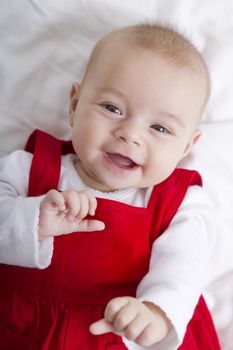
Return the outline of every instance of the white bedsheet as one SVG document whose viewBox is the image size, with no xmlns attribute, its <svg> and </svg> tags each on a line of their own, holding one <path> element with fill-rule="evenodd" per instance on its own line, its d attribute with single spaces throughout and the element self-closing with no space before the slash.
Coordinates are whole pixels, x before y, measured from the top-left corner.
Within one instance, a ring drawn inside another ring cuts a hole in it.
<svg viewBox="0 0 233 350">
<path fill-rule="evenodd" d="M 218 209 L 219 241 L 212 262 L 206 296 L 216 324 L 223 350 L 233 350 L 232 340 L 233 328 L 233 261 L 232 257 L 233 241 L 233 218 L 232 214 L 233 192 L 233 98 L 233 0 L 144 0 L 120 0 L 116 1 L 102 0 L 10 0 L 0 0 L 0 34 L 1 38 L 0 59 L 0 156 L 18 148 L 22 148 L 26 139 L 33 129 L 40 128 L 52 133 L 58 137 L 69 138 L 70 133 L 67 114 L 69 94 L 69 88 L 74 80 L 80 80 L 90 52 L 96 41 L 108 32 L 118 27 L 149 20 L 158 20 L 176 25 L 186 33 L 203 53 L 209 66 L 212 78 L 212 94 L 202 124 L 203 136 L 200 142 L 193 150 L 190 156 L 181 165 L 198 169 L 203 176 L 204 184 Z"/>
</svg>

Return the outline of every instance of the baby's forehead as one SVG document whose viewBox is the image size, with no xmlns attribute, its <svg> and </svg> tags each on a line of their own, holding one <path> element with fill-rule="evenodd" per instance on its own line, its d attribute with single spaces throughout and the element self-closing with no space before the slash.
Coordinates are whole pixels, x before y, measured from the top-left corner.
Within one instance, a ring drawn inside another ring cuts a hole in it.
<svg viewBox="0 0 233 350">
<path fill-rule="evenodd" d="M 152 26 L 142 25 L 123 28 L 110 33 L 97 43 L 90 58 L 86 71 L 85 76 L 90 72 L 94 72 L 101 67 L 113 64 L 118 60 L 127 59 L 127 54 L 130 60 L 132 56 L 137 57 L 139 53 L 146 52 L 153 53 L 155 56 L 158 55 L 171 64 L 174 69 L 188 70 L 197 82 L 197 76 L 200 80 L 200 84 L 205 85 L 205 106 L 210 94 L 210 79 L 208 70 L 204 60 L 201 55 L 192 44 L 191 42 L 173 30 L 157 26 Z"/>
<path fill-rule="evenodd" d="M 197 76 L 202 80 L 207 80 L 207 75 L 205 67 L 203 67 L 201 62 L 200 62 L 194 57 L 188 57 L 187 56 L 182 57 L 182 54 L 176 55 L 171 49 L 171 52 L 162 50 L 157 48 L 137 45 L 132 44 L 132 42 L 128 42 L 127 38 L 123 38 L 120 36 L 115 38 L 119 40 L 107 40 L 102 41 L 100 46 L 97 47 L 90 60 L 87 68 L 97 69 L 97 70 L 101 67 L 109 65 L 114 66 L 114 65 L 123 62 L 132 61 L 139 59 L 144 60 L 146 68 L 146 64 L 147 60 L 150 61 L 153 56 L 155 60 L 155 64 L 158 64 L 157 58 L 159 57 L 162 61 L 166 62 L 168 66 L 179 74 L 179 71 L 189 71 L 191 76 L 196 80 Z M 122 64 L 120 68 L 124 69 L 124 64 Z"/>
<path fill-rule="evenodd" d="M 138 51 L 150 52 L 161 55 L 166 59 L 170 60 L 175 66 L 180 67 L 189 68 L 201 73 L 208 73 L 208 69 L 202 56 L 192 44 L 191 42 L 174 31 L 164 28 L 161 35 L 161 30 L 154 30 L 153 33 L 147 30 L 143 29 L 143 26 L 128 27 L 113 31 L 100 40 L 95 47 L 90 58 L 89 65 L 96 62 L 96 60 L 101 58 L 103 60 L 116 53 L 124 51 L 137 53 Z"/>
</svg>

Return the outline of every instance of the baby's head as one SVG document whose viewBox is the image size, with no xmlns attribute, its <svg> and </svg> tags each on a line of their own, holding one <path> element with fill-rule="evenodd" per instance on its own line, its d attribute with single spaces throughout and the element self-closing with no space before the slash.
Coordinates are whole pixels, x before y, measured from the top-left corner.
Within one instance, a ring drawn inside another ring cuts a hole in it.
<svg viewBox="0 0 233 350">
<path fill-rule="evenodd" d="M 144 24 L 116 30 L 105 37 L 97 44 L 92 53 L 81 85 L 75 84 L 71 90 L 70 121 L 73 129 L 72 138 L 74 147 L 80 161 L 77 164 L 77 169 L 84 182 L 89 186 L 103 191 L 107 191 L 130 187 L 146 187 L 157 184 L 167 178 L 173 171 L 180 159 L 187 155 L 191 147 L 201 135 L 197 127 L 210 93 L 210 80 L 208 70 L 204 61 L 200 54 L 189 41 L 172 29 L 157 25 Z"/>
<path fill-rule="evenodd" d="M 102 66 L 105 64 L 104 59 L 112 60 L 115 55 L 121 58 L 122 52 L 123 51 L 134 53 L 135 56 L 141 52 L 150 52 L 155 55 L 158 55 L 169 63 L 175 68 L 188 70 L 195 75 L 199 76 L 200 80 L 203 80 L 204 86 L 204 96 L 199 115 L 201 117 L 203 111 L 210 94 L 210 78 L 208 69 L 202 56 L 189 40 L 173 29 L 169 27 L 156 24 L 142 24 L 123 28 L 112 32 L 98 42 L 93 50 L 86 69 L 83 82 L 93 73 L 93 69 L 98 69 L 97 62 Z"/>
</svg>

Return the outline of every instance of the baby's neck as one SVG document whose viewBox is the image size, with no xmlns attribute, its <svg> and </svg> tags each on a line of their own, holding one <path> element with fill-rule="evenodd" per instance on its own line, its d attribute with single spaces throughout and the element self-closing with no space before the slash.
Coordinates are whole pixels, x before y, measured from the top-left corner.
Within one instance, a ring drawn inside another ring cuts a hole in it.
<svg viewBox="0 0 233 350">
<path fill-rule="evenodd" d="M 86 187 L 93 190 L 104 193 L 112 193 L 122 191 L 121 189 L 114 188 L 110 188 L 99 182 L 94 176 L 90 176 L 89 174 L 82 165 L 80 161 L 78 159 L 74 162 L 74 166 L 77 173 L 80 179 L 84 185 Z"/>
</svg>

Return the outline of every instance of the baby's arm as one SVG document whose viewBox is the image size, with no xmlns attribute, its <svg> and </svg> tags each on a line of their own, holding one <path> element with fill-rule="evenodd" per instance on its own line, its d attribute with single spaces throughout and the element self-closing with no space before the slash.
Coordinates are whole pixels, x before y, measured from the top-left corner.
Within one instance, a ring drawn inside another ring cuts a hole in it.
<svg viewBox="0 0 233 350">
<path fill-rule="evenodd" d="M 216 237 L 216 223 L 214 219 L 214 209 L 203 189 L 194 185 L 188 192 L 178 212 L 165 232 L 153 244 L 149 271 L 142 281 L 139 283 L 136 294 L 137 302 L 145 305 L 155 312 L 153 313 L 157 316 L 153 319 L 153 325 L 156 320 L 156 328 L 161 329 L 161 341 L 157 344 L 154 340 L 153 350 L 162 348 L 167 350 L 178 348 L 182 342 L 187 325 L 192 316 L 195 307 L 202 291 L 204 287 L 208 261 L 215 245 Z M 97 334 L 111 331 L 115 332 L 111 322 L 101 320 L 101 323 L 95 323 L 90 329 L 93 334 Z M 135 349 L 134 345 L 130 342 L 126 332 L 120 335 L 125 336 L 124 342 L 129 349 Z M 142 344 L 136 339 L 134 340 L 138 344 Z"/>
<path fill-rule="evenodd" d="M 170 322 L 163 311 L 158 307 L 149 302 L 142 302 L 132 297 L 119 297 L 111 300 L 106 307 L 104 316 L 105 318 L 92 324 L 90 327 L 90 332 L 95 335 L 101 334 L 109 332 L 113 332 L 125 337 L 129 340 L 133 341 L 142 346 L 149 346 L 159 342 L 166 336 L 171 326 Z"/>
<path fill-rule="evenodd" d="M 200 186 L 191 186 L 188 191 L 178 211 L 166 231 L 153 243 L 149 272 L 139 284 L 136 295 L 139 300 L 145 301 L 149 301 L 157 305 L 164 311 L 171 321 L 172 327 L 168 337 L 164 338 L 160 345 L 164 349 L 171 349 L 178 348 L 183 340 L 187 325 L 193 314 L 196 305 L 202 292 L 204 291 L 208 272 L 208 265 L 216 243 L 217 229 L 215 210 L 206 192 Z"/>
<path fill-rule="evenodd" d="M 32 159 L 32 154 L 20 150 L 13 152 L 7 156 L 0 159 L 0 225 L 1 229 L 0 240 L 0 263 L 29 267 L 46 268 L 51 262 L 53 251 L 53 237 L 49 236 L 53 234 L 53 230 L 47 232 L 47 236 L 45 239 L 46 232 L 42 230 L 42 235 L 40 241 L 38 233 L 40 210 L 41 201 L 43 208 L 50 205 L 46 200 L 43 204 L 43 199 L 47 196 L 27 197 L 28 182 L 30 167 Z M 92 225 L 90 221 L 85 221 L 79 225 L 79 230 L 90 230 Z M 42 222 L 45 222 L 43 216 L 45 219 L 47 208 L 42 209 Z M 45 228 L 47 224 L 41 224 Z M 97 224 L 94 221 L 94 226 Z"/>
<path fill-rule="evenodd" d="M 45 196 L 41 202 L 38 229 L 39 240 L 42 240 L 48 237 L 61 235 L 77 231 L 95 231 L 104 229 L 104 223 L 100 221 L 92 219 L 84 219 L 88 214 L 94 216 L 97 205 L 97 199 L 88 191 L 83 191 L 79 192 L 73 191 L 66 191 L 60 192 L 56 190 L 50 190 Z"/>
</svg>

